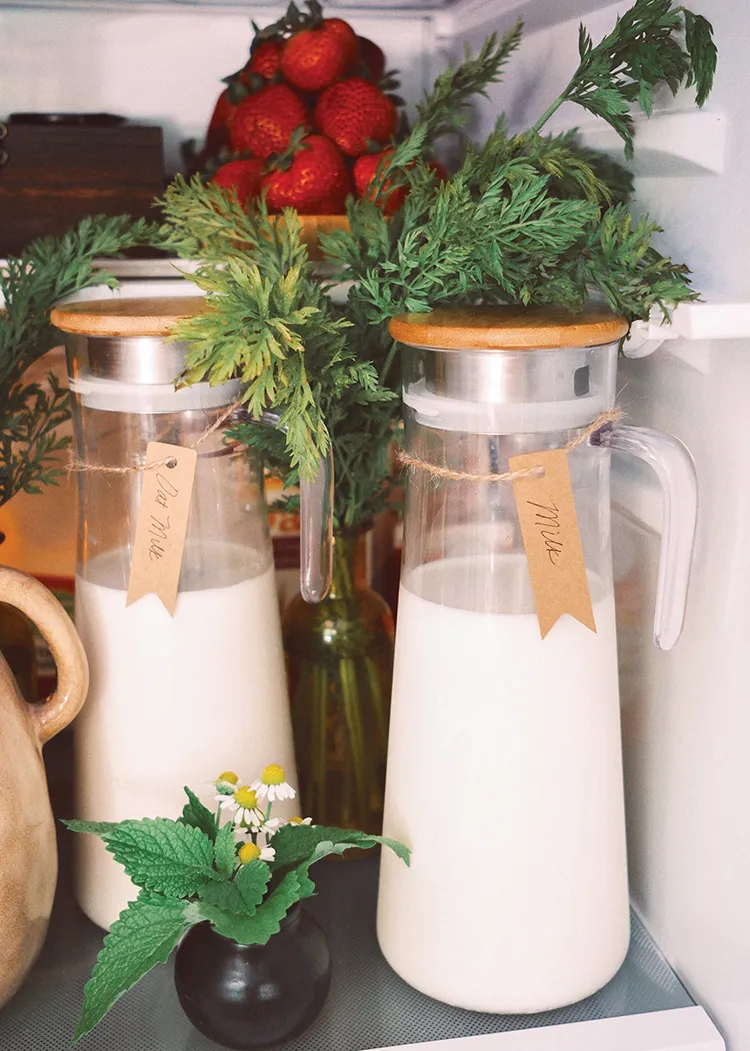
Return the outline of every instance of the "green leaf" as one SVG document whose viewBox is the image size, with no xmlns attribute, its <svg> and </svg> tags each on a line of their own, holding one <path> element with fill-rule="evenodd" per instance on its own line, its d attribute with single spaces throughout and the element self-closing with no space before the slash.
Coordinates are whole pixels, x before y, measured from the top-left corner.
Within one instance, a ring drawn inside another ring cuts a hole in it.
<svg viewBox="0 0 750 1051">
<path fill-rule="evenodd" d="M 252 915 L 262 900 L 270 878 L 270 869 L 266 863 L 257 858 L 247 864 L 240 866 L 234 879 L 205 885 L 198 892 L 201 901 L 233 915 L 242 916 Z"/>
<path fill-rule="evenodd" d="M 276 854 L 271 867 L 276 870 L 310 858 L 319 844 L 324 842 L 351 845 L 366 838 L 366 834 L 360 831 L 319 825 L 286 825 L 279 829 L 273 837 L 273 846 Z"/>
<path fill-rule="evenodd" d="M 717 64 L 717 49 L 713 39 L 713 30 L 711 24 L 703 17 L 683 8 L 686 47 L 691 57 L 692 67 L 686 82 L 687 86 L 696 85 L 696 103 L 699 107 L 703 106 L 712 88 Z"/>
<path fill-rule="evenodd" d="M 87 821 L 75 819 L 61 819 L 63 825 L 73 832 L 82 833 L 89 833 L 103 838 L 118 826 L 116 822 L 105 822 Z"/>
<path fill-rule="evenodd" d="M 213 841 L 216 837 L 218 828 L 214 814 L 202 803 L 191 789 L 185 786 L 184 790 L 188 797 L 189 802 L 183 808 L 181 819 L 182 823 L 199 829 Z"/>
<path fill-rule="evenodd" d="M 222 875 L 229 877 L 234 870 L 236 859 L 236 845 L 235 825 L 230 821 L 218 829 L 214 844 L 214 858 L 217 870 Z"/>
<path fill-rule="evenodd" d="M 173 898 L 192 896 L 201 886 L 218 876 L 213 867 L 213 847 L 210 839 L 199 829 L 173 820 L 161 818 L 126 820 L 116 824 L 101 835 L 107 848 L 137 885 Z"/>
<path fill-rule="evenodd" d="M 380 843 L 391 849 L 408 864 L 410 853 L 409 849 L 397 841 L 379 836 L 370 835 L 358 830 L 312 825 L 285 825 L 274 835 L 273 844 L 276 853 L 272 868 L 276 870 L 300 862 L 310 864 L 329 853 L 341 853 L 345 850 L 352 847 L 368 849 Z"/>
<path fill-rule="evenodd" d="M 711 89 L 716 65 L 716 52 L 710 23 L 681 6 L 673 6 L 671 0 L 638 0 L 617 19 L 613 30 L 595 45 L 584 25 L 579 30 L 579 65 L 568 85 L 532 128 L 537 133 L 564 101 L 571 101 L 605 119 L 624 141 L 626 156 L 632 155 L 634 125 L 629 112 L 632 103 L 636 100 L 647 115 L 651 114 L 653 90 L 661 84 L 675 94 L 681 85 L 696 85 L 697 105 L 703 105 Z M 680 39 L 683 29 L 686 48 L 682 47 Z"/>
<path fill-rule="evenodd" d="M 255 944 L 264 945 L 279 931 L 281 922 L 291 907 L 299 900 L 301 895 L 299 879 L 295 871 L 288 873 L 251 916 L 241 916 L 203 901 L 198 904 L 198 910 L 202 918 L 210 921 L 215 930 L 224 937 L 230 938 L 243 945 Z"/>
<path fill-rule="evenodd" d="M 73 1041 L 77 1041 L 100 1021 L 117 1000 L 157 964 L 165 962 L 190 924 L 184 903 L 171 900 L 148 891 L 141 891 L 140 896 L 125 909 L 104 939 L 104 945 L 99 954 L 91 976 L 85 987 L 84 1001 Z"/>
<path fill-rule="evenodd" d="M 99 284 L 115 287 L 117 282 L 111 275 L 93 267 L 94 258 L 118 255 L 125 248 L 158 240 L 158 230 L 143 220 L 133 221 L 129 216 L 110 217 L 88 216 L 60 238 L 44 237 L 31 242 L 17 258 L 12 256 L 0 263 L 0 300 L 5 300 L 0 316 L 0 505 L 6 503 L 17 492 L 39 493 L 41 485 L 54 484 L 65 468 L 60 455 L 69 442 L 56 429 L 69 416 L 69 396 L 54 379 L 48 392 L 37 384 L 22 381 L 27 369 L 47 351 L 59 344 L 60 337 L 50 324 L 50 311 L 58 301 L 83 289 Z"/>
</svg>

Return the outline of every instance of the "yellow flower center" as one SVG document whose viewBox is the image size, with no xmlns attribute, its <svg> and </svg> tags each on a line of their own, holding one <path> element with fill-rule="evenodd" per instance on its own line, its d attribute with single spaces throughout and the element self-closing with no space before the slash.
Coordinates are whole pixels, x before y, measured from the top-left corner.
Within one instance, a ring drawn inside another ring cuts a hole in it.
<svg viewBox="0 0 750 1051">
<path fill-rule="evenodd" d="M 301 816 L 294 816 L 289 819 L 290 824 L 298 825 L 302 825 L 303 820 Z"/>
<path fill-rule="evenodd" d="M 247 842 L 241 846 L 238 852 L 238 856 L 241 864 L 245 865 L 255 860 L 260 856 L 261 852 L 260 848 L 255 844 L 251 842 Z"/>
<path fill-rule="evenodd" d="M 282 784 L 285 780 L 285 773 L 283 768 L 277 764 L 271 764 L 264 769 L 262 775 L 262 782 L 268 786 L 273 786 Z"/>
<path fill-rule="evenodd" d="M 235 785 L 237 784 L 239 779 L 237 774 L 232 771 L 225 771 L 218 776 L 217 782 L 226 782 Z"/>
<path fill-rule="evenodd" d="M 257 793 L 247 786 L 240 786 L 234 793 L 234 799 L 240 807 L 250 809 L 256 808 L 257 802 Z"/>
</svg>

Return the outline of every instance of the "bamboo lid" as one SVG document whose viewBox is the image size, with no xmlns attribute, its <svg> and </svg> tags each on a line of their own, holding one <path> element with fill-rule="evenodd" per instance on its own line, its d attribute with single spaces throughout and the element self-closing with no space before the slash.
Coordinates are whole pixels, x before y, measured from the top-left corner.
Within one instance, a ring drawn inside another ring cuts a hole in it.
<svg viewBox="0 0 750 1051">
<path fill-rule="evenodd" d="M 51 323 L 64 332 L 96 337 L 155 337 L 169 335 L 175 323 L 179 320 L 193 317 L 204 312 L 206 308 L 206 299 L 201 296 L 179 297 L 116 299 L 82 301 L 54 309 L 51 313 Z"/>
<path fill-rule="evenodd" d="M 603 308 L 592 307 L 575 316 L 560 308 L 527 308 L 510 306 L 441 308 L 430 312 L 402 314 L 391 319 L 389 330 L 394 339 L 407 345 L 452 350 L 494 350 L 551 349 L 567 347 L 587 347 L 613 343 L 626 334 L 629 328 L 627 321 Z"/>
</svg>

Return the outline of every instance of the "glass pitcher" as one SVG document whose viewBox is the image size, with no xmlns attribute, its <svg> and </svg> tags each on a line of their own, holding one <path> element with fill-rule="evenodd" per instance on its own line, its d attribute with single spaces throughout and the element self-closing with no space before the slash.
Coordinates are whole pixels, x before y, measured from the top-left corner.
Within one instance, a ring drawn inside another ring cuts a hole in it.
<svg viewBox="0 0 750 1051">
<path fill-rule="evenodd" d="M 78 303 L 53 311 L 52 321 L 66 336 L 78 462 L 79 510 L 75 619 L 92 668 L 89 700 L 76 726 L 77 817 L 110 822 L 130 817 L 179 815 L 185 802 L 183 785 L 207 789 L 206 804 L 215 807 L 210 784 L 226 769 L 247 780 L 259 775 L 265 764 L 280 763 L 294 783 L 294 756 L 272 554 L 258 458 L 242 446 L 224 441 L 228 410 L 242 395 L 239 382 L 173 389 L 185 362 L 186 344 L 168 340 L 174 320 L 203 310 L 204 299 L 179 298 L 168 300 L 114 300 Z M 153 592 L 125 605 L 144 475 L 147 444 L 153 440 L 197 449 L 197 461 L 174 617 Z M 108 928 L 135 892 L 131 882 L 95 836 L 78 837 L 77 895 L 83 910 L 99 925 Z M 327 591 L 330 492 L 325 466 L 313 482 L 302 484 L 302 593 L 316 601 Z M 295 813 L 295 802 L 280 803 L 280 817 Z"/>
<path fill-rule="evenodd" d="M 507 472 L 509 456 L 566 447 L 614 404 L 618 340 L 627 332 L 626 322 L 593 309 L 576 319 L 557 311 L 450 310 L 394 318 L 390 333 L 403 344 L 406 458 L 413 461 L 408 476 L 383 833 L 413 848 L 409 869 L 382 852 L 377 938 L 389 963 L 407 982 L 434 998 L 467 1009 L 503 1013 L 541 1012 L 578 1001 L 602 987 L 621 966 L 629 944 L 629 916 L 609 500 L 609 449 L 632 454 L 653 466 L 663 486 L 663 531 L 654 641 L 665 650 L 677 642 L 682 626 L 696 515 L 696 480 L 691 457 L 676 438 L 617 422 L 594 431 L 567 456 L 597 632 L 565 613 L 541 638 L 511 482 L 477 478 Z"/>
</svg>

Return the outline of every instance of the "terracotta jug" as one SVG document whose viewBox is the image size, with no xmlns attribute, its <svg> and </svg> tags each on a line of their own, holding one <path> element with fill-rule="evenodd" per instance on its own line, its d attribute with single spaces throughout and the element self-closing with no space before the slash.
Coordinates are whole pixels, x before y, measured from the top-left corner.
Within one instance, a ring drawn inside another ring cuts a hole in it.
<svg viewBox="0 0 750 1051">
<path fill-rule="evenodd" d="M 58 685 L 54 694 L 43 704 L 29 704 L 23 700 L 4 658 L 0 655 L 0 1007 L 18 990 L 39 953 L 45 937 L 57 880 L 57 855 L 55 831 L 41 751 L 43 745 L 73 719 L 83 704 L 88 686 L 88 666 L 83 648 L 69 615 L 49 591 L 35 579 L 19 571 L 0 566 L 0 601 L 17 608 L 33 621 L 49 645 L 58 671 Z"/>
</svg>

